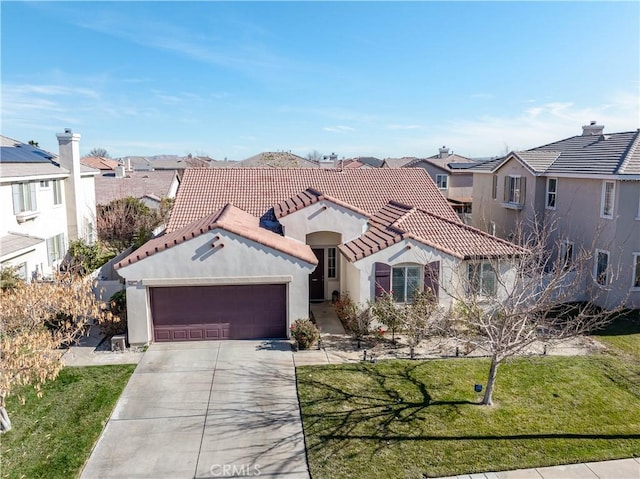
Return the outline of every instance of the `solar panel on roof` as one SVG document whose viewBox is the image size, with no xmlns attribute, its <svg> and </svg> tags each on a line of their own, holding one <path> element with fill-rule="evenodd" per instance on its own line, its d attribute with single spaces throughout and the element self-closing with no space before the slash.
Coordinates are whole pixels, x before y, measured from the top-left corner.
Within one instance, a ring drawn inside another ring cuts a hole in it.
<svg viewBox="0 0 640 479">
<path fill-rule="evenodd" d="M 53 157 L 41 150 L 39 150 L 28 145 L 19 145 L 21 146 L 9 147 L 0 147 L 0 162 L 7 163 L 50 163 L 50 161 Z"/>
</svg>

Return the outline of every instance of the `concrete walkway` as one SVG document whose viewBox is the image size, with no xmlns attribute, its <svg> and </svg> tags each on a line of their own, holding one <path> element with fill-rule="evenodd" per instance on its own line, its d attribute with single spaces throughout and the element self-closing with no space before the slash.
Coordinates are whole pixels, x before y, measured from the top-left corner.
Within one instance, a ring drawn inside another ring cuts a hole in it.
<svg viewBox="0 0 640 479">
<path fill-rule="evenodd" d="M 494 472 L 474 474 L 465 474 L 461 475 L 444 477 L 438 479 L 640 479 L 640 458 L 630 458 L 610 461 L 595 462 L 567 465 L 516 470 L 512 471 Z"/>
<path fill-rule="evenodd" d="M 144 353 L 140 350 L 133 350 L 129 349 L 122 351 L 112 352 L 110 343 L 105 342 L 105 338 L 98 325 L 92 325 L 89 331 L 89 335 L 81 337 L 77 344 L 70 347 L 62 356 L 62 360 L 66 366 L 96 366 L 116 364 L 137 364 L 141 359 Z"/>
<path fill-rule="evenodd" d="M 227 341 L 153 344 L 144 355 L 119 400 L 81 475 L 83 479 L 106 478 L 194 478 L 257 476 L 269 478 L 309 478 L 305 447 L 297 394 L 290 341 Z"/>
</svg>

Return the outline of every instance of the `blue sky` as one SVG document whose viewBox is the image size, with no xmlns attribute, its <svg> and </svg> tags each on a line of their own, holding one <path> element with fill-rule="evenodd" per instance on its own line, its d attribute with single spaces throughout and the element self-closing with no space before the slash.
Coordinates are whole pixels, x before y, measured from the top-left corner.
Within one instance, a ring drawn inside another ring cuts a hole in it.
<svg viewBox="0 0 640 479">
<path fill-rule="evenodd" d="M 529 148 L 581 133 L 581 125 L 596 119 L 608 132 L 634 130 L 640 127 L 640 2 L 233 2 L 1 2 L 2 134 L 23 141 L 33 139 L 46 149 L 57 152 L 56 133 L 68 127 L 81 134 L 81 153 L 103 146 L 112 156 L 199 153 L 218 159 L 240 160 L 263 151 L 291 151 L 304 157 L 313 150 L 345 156 L 431 156 L 444 144 L 463 156 L 495 156 L 509 149 Z"/>
</svg>

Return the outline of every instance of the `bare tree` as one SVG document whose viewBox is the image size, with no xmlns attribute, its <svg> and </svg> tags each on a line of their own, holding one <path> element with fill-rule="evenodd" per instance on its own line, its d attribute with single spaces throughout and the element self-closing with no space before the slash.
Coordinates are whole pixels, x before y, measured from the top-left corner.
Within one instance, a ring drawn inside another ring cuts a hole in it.
<svg viewBox="0 0 640 479">
<path fill-rule="evenodd" d="M 150 238 L 154 229 L 163 223 L 168 215 L 172 204 L 170 200 L 162 201 L 160 211 L 155 211 L 144 204 L 141 200 L 131 197 L 115 199 L 107 205 L 99 206 L 97 210 L 97 227 L 99 239 L 106 242 L 119 251 L 123 250 L 132 245 L 140 246 Z"/>
<path fill-rule="evenodd" d="M 481 404 L 491 405 L 499 365 L 509 358 L 521 353 L 537 341 L 558 342 L 604 327 L 621 311 L 621 307 L 610 310 L 603 310 L 590 303 L 577 301 L 576 293 L 582 291 L 593 282 L 600 283 L 594 293 L 606 294 L 609 279 L 593 278 L 592 269 L 593 257 L 585 248 L 570 253 L 563 251 L 560 242 L 554 243 L 551 238 L 552 228 L 539 226 L 526 235 L 520 235 L 521 243 L 527 245 L 519 255 L 508 258 L 493 259 L 479 258 L 466 264 L 464 271 L 457 271 L 459 281 L 456 287 L 445 289 L 446 293 L 453 298 L 455 305 L 450 312 L 447 324 L 448 332 L 487 352 L 491 360 L 484 397 Z M 554 244 L 559 254 L 549 254 Z"/>
<path fill-rule="evenodd" d="M 322 160 L 323 156 L 321 153 L 316 150 L 312 151 L 306 155 L 306 159 L 310 161 L 318 163 Z"/>
<path fill-rule="evenodd" d="M 62 355 L 61 345 L 72 343 L 82 332 L 91 319 L 101 323 L 111 315 L 103 309 L 93 293 L 91 282 L 75 277 L 58 277 L 54 282 L 19 283 L 10 288 L 0 291 L 0 369 L 0 433 L 9 430 L 12 426 L 5 407 L 6 397 L 15 392 L 17 387 L 31 385 L 35 388 L 40 397 L 42 384 L 56 378 L 63 365 L 60 359 Z"/>
<path fill-rule="evenodd" d="M 97 147 L 98 148 L 94 148 L 84 157 L 94 157 L 111 158 L 108 152 L 105 148 Z"/>
</svg>

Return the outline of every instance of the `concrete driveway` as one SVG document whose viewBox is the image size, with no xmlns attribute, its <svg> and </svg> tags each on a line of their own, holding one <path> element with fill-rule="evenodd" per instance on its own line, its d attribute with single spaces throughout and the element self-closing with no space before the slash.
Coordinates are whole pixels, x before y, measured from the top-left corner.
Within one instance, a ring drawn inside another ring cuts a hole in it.
<svg viewBox="0 0 640 479">
<path fill-rule="evenodd" d="M 266 477 L 309 478 L 295 379 L 293 359 L 289 343 L 285 341 L 229 341 L 153 344 L 144 355 L 118 402 L 113 413 L 81 474 L 81 478 L 165 478 Z"/>
</svg>

